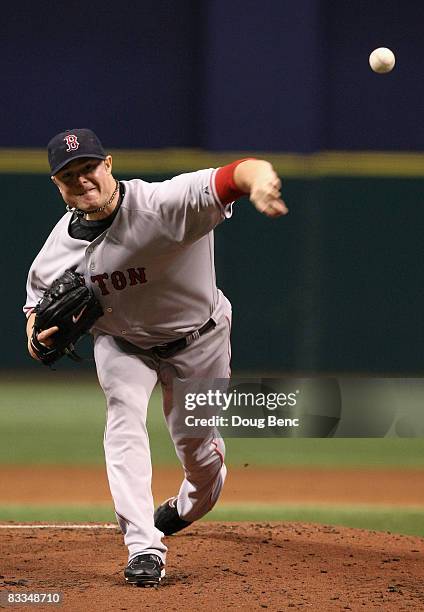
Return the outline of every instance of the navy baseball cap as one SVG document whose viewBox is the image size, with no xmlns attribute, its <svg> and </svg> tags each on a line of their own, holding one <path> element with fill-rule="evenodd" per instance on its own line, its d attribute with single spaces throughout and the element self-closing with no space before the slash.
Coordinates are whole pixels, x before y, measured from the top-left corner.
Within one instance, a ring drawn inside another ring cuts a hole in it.
<svg viewBox="0 0 424 612">
<path fill-rule="evenodd" d="M 62 132 L 53 137 L 48 144 L 48 159 L 51 171 L 51 175 L 55 175 L 60 170 L 70 162 L 76 159 L 86 157 L 92 158 L 105 159 L 107 155 L 100 141 L 94 132 L 89 129 L 74 129 Z"/>
</svg>

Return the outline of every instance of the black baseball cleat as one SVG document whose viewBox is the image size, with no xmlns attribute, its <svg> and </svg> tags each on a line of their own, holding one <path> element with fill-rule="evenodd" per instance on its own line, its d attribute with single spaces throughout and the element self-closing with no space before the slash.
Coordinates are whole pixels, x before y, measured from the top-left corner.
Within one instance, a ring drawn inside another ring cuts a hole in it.
<svg viewBox="0 0 424 612">
<path fill-rule="evenodd" d="M 161 580 L 165 575 L 165 571 L 163 562 L 157 555 L 151 554 L 140 554 L 133 558 L 125 569 L 124 574 L 125 580 L 129 583 L 141 587 L 158 586 Z"/>
<path fill-rule="evenodd" d="M 172 497 L 161 504 L 156 510 L 154 514 L 154 519 L 155 527 L 165 534 L 165 536 L 171 535 L 183 529 L 191 524 L 191 523 L 180 518 L 176 506 L 177 497 Z"/>
</svg>

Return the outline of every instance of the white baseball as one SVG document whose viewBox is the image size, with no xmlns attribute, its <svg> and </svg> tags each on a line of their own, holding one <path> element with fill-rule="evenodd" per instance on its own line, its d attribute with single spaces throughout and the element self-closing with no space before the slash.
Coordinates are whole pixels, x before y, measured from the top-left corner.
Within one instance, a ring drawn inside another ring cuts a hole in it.
<svg viewBox="0 0 424 612">
<path fill-rule="evenodd" d="M 369 59 L 369 63 L 371 68 L 374 72 L 382 74 L 390 72 L 393 68 L 395 64 L 395 55 L 389 48 L 381 47 L 376 49 L 370 54 Z"/>
</svg>

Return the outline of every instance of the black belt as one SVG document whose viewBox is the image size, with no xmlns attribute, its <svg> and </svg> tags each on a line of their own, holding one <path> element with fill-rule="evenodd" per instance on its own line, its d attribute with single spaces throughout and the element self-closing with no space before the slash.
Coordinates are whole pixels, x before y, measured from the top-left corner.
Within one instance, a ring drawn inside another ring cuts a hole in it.
<svg viewBox="0 0 424 612">
<path fill-rule="evenodd" d="M 167 358 L 171 357 L 181 350 L 188 346 L 198 338 L 216 326 L 215 321 L 211 318 L 199 329 L 183 338 L 161 345 L 153 346 L 150 350 L 157 358 Z"/>
</svg>

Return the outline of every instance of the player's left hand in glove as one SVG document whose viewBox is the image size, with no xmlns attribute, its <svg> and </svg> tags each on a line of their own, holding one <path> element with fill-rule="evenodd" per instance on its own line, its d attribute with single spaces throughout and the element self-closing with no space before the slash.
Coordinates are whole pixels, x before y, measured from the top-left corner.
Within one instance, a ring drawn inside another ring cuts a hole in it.
<svg viewBox="0 0 424 612">
<path fill-rule="evenodd" d="M 76 343 L 93 325 L 98 318 L 103 315 L 103 310 L 92 290 L 86 287 L 83 276 L 72 270 L 66 270 L 46 291 L 34 310 L 35 316 L 34 325 L 30 341 L 31 350 L 42 363 L 49 366 L 65 355 L 77 361 L 82 361 L 74 349 Z"/>
</svg>

